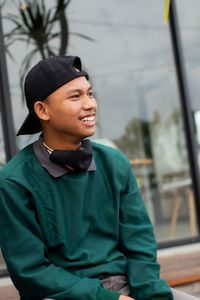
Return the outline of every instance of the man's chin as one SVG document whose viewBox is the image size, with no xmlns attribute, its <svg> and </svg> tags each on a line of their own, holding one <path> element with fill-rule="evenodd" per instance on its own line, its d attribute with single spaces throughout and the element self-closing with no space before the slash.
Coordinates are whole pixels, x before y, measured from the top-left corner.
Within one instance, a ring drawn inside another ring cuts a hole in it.
<svg viewBox="0 0 200 300">
<path fill-rule="evenodd" d="M 89 132 L 82 137 L 82 139 L 83 139 L 93 136 L 95 133 L 95 129 L 93 132 L 89 133 Z"/>
</svg>

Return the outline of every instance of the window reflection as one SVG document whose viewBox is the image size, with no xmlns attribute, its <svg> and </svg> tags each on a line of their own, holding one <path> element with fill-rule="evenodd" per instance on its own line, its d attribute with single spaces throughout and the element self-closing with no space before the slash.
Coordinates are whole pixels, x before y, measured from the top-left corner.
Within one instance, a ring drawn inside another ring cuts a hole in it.
<svg viewBox="0 0 200 300">
<path fill-rule="evenodd" d="M 200 56 L 199 29 L 200 31 L 199 22 L 199 15 L 200 3 L 198 0 L 194 0 L 191 6 L 188 1 L 182 0 L 184 1 L 177 0 L 177 10 L 179 19 L 180 27 L 181 40 L 183 47 L 184 58 L 186 71 L 187 75 L 188 85 L 191 103 L 191 112 L 194 122 L 195 131 L 196 135 L 196 139 L 198 147 L 198 155 L 199 167 L 200 165 L 200 104 L 200 100 L 199 102 L 200 94 L 200 87 L 199 83 L 200 69 Z"/>
<path fill-rule="evenodd" d="M 89 46 L 71 36 L 71 45 L 76 48 L 77 42 L 81 47 L 76 50 L 83 55 L 89 70 L 92 70 L 92 76 L 98 95 L 99 109 L 98 130 L 95 138 L 110 141 L 118 148 L 124 152 L 130 160 L 154 226 L 158 241 L 165 241 L 171 239 L 178 239 L 196 235 L 196 226 L 194 212 L 194 199 L 191 187 L 191 181 L 182 115 L 171 48 L 171 42 L 168 28 L 163 21 L 162 9 L 160 1 L 155 1 L 153 7 L 151 1 L 126 1 L 122 3 L 111 1 L 110 6 L 115 6 L 116 10 L 109 9 L 108 5 L 98 4 L 93 1 L 87 1 L 92 13 L 89 15 L 80 13 L 84 7 L 78 11 L 74 2 L 70 7 L 71 13 L 69 18 L 72 30 L 85 32 L 97 40 Z M 76 10 L 76 19 L 72 14 Z M 88 51 L 94 55 L 89 56 Z"/>
</svg>

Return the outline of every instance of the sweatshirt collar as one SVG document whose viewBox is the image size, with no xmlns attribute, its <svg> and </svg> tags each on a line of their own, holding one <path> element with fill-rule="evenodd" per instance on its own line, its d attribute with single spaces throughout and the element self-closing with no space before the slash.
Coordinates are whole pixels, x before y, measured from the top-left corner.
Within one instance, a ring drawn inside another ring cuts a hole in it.
<svg viewBox="0 0 200 300">
<path fill-rule="evenodd" d="M 60 177 L 70 172 L 71 172 L 67 167 L 57 164 L 49 159 L 50 155 L 43 143 L 42 135 L 41 134 L 39 138 L 35 143 L 34 141 L 33 146 L 34 152 L 35 154 L 44 169 L 45 168 L 48 172 L 49 174 L 56 178 Z M 94 158 L 93 157 L 90 165 L 87 171 L 94 171 L 96 170 L 96 166 L 94 160 Z"/>
</svg>

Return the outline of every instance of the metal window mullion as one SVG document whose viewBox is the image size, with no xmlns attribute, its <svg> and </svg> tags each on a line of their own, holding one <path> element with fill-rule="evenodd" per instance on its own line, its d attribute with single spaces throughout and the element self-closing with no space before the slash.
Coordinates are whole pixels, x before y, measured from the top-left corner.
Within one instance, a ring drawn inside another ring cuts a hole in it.
<svg viewBox="0 0 200 300">
<path fill-rule="evenodd" d="M 176 70 L 178 85 L 181 102 L 183 116 L 186 135 L 187 149 L 188 149 L 191 174 L 192 181 L 195 198 L 197 215 L 200 215 L 200 178 L 198 162 L 197 155 L 197 144 L 195 138 L 194 124 L 192 117 L 190 100 L 185 68 L 184 61 L 183 52 L 178 24 L 178 19 L 176 7 L 176 1 L 172 0 L 171 2 L 169 18 L 170 31 L 171 35 L 174 58 Z M 200 233 L 200 219 L 198 217 L 197 222 Z"/>
<path fill-rule="evenodd" d="M 0 10 L 0 107 L 2 123 L 4 141 L 5 145 L 6 159 L 7 161 L 11 159 L 14 154 L 16 154 L 17 150 L 16 144 L 16 140 L 14 128 L 12 111 L 9 88 L 8 77 L 6 62 L 6 61 L 3 32 L 2 26 L 1 11 L 1 7 Z"/>
</svg>

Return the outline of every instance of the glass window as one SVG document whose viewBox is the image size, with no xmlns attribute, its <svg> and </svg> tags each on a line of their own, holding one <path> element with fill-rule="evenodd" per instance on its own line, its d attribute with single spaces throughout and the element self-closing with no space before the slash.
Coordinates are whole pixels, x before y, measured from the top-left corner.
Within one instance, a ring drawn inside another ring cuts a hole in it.
<svg viewBox="0 0 200 300">
<path fill-rule="evenodd" d="M 106 143 L 122 150 L 130 160 L 153 224 L 158 241 L 166 241 L 170 239 L 179 239 L 192 236 L 197 234 L 193 208 L 194 200 L 191 182 L 181 108 L 171 47 L 171 42 L 168 26 L 163 23 L 163 6 L 160 1 L 109 1 L 109 5 L 106 1 L 97 2 L 87 0 L 86 2 L 76 1 L 70 4 L 68 13 L 71 32 L 85 34 L 96 40 L 89 42 L 71 33 L 70 40 L 70 53 L 76 52 L 82 57 L 89 70 L 97 92 L 97 98 L 99 105 L 98 127 L 95 139 L 100 142 Z M 87 7 L 91 7 L 89 15 Z"/>
<path fill-rule="evenodd" d="M 21 13 L 27 14 L 26 7 L 17 8 L 8 0 L 3 6 L 4 28 L 6 42 L 9 46 L 7 55 L 13 111 L 16 131 L 20 126 L 27 113 L 25 106 L 22 101 L 19 78 L 25 67 L 23 60 L 30 66 L 43 56 L 48 56 L 52 53 L 59 54 L 80 55 L 90 75 L 91 81 L 95 89 L 99 108 L 97 129 L 94 140 L 120 149 L 129 159 L 141 190 L 144 200 L 152 221 L 158 242 L 167 241 L 171 239 L 179 239 L 196 235 L 196 222 L 194 216 L 194 200 L 191 182 L 181 108 L 171 47 L 171 41 L 168 27 L 163 20 L 164 3 L 159 0 L 150 1 L 140 0 L 112 0 L 108 1 L 80 0 L 70 1 L 65 10 L 60 12 L 59 16 L 53 27 L 47 27 L 50 33 L 48 44 L 38 44 L 36 40 L 31 39 L 29 34 L 20 35 L 13 31 L 15 27 L 15 20 L 21 22 L 24 26 Z M 51 8 L 52 16 L 56 6 L 50 1 L 43 1 L 44 6 L 40 6 L 44 19 L 47 13 Z M 31 141 L 30 137 L 19 137 L 18 143 L 19 149 Z M 33 10 L 39 1 L 30 1 Z M 10 13 L 17 15 L 13 17 Z"/>
<path fill-rule="evenodd" d="M 177 9 L 179 20 L 181 39 L 183 47 L 184 57 L 188 83 L 190 97 L 191 103 L 191 111 L 193 118 L 196 132 L 196 136 L 198 148 L 198 159 L 200 165 L 200 100 L 199 102 L 200 94 L 200 87 L 199 83 L 200 69 L 200 42 L 199 40 L 200 22 L 198 13 L 200 8 L 200 2 L 197 0 L 193 0 L 191 4 L 186 0 L 177 1 Z"/>
</svg>

